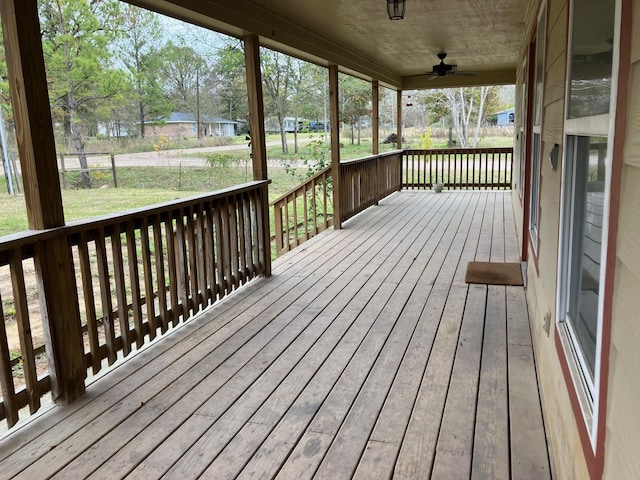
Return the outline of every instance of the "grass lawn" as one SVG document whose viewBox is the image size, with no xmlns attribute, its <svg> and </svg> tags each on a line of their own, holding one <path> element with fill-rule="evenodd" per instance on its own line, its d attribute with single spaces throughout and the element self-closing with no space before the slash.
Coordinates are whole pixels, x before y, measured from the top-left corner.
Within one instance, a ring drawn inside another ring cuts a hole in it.
<svg viewBox="0 0 640 480">
<path fill-rule="evenodd" d="M 66 189 L 62 191 L 65 216 L 67 222 L 141 207 L 217 190 L 245 182 L 245 169 L 235 167 L 222 171 L 205 168 L 128 167 L 118 169 L 118 178 L 119 188 Z M 28 226 L 24 196 L 20 195 L 11 196 L 3 192 L 0 196 L 2 208 L 0 214 L 0 236 L 27 230 Z M 280 169 L 271 169 L 270 174 L 272 182 L 269 189 L 270 200 L 274 200 L 298 184 L 297 179 Z M 0 181 L 0 191 L 5 192 L 6 188 L 3 177 Z"/>
</svg>

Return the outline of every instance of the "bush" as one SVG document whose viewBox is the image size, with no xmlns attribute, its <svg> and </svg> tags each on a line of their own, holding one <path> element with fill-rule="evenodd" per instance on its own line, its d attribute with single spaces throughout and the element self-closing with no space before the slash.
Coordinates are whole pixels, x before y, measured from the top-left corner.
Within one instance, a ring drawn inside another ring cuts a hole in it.
<svg viewBox="0 0 640 480">
<path fill-rule="evenodd" d="M 396 133 L 392 133 L 381 143 L 386 144 L 397 144 L 397 135 Z M 403 135 L 402 140 L 404 143 L 405 141 L 405 139 Z"/>
<path fill-rule="evenodd" d="M 227 176 L 232 168 L 240 165 L 241 160 L 232 153 L 226 152 L 215 152 L 213 153 L 208 153 L 205 158 L 206 162 L 210 166 L 212 178 L 219 180 Z"/>
<path fill-rule="evenodd" d="M 419 138 L 419 148 L 424 150 L 433 148 L 433 140 L 431 136 L 431 130 L 429 127 Z"/>
</svg>

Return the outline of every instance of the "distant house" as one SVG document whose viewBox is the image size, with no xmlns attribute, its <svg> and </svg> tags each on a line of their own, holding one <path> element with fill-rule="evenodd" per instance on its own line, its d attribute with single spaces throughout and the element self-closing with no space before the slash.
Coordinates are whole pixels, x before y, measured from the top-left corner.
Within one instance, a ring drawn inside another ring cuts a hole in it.
<svg viewBox="0 0 640 480">
<path fill-rule="evenodd" d="M 196 115 L 192 113 L 172 112 L 169 117 L 160 118 L 153 122 L 145 125 L 147 136 L 156 136 L 163 135 L 170 138 L 194 138 L 198 135 Z M 201 131 L 203 136 L 220 136 L 231 137 L 235 135 L 238 122 L 230 120 L 202 115 L 200 120 L 201 126 Z"/>
<path fill-rule="evenodd" d="M 269 133 L 280 133 L 280 126 L 277 117 L 269 117 L 265 119 L 265 130 Z M 296 129 L 296 117 L 285 117 L 283 121 L 284 125 L 284 130 L 288 133 L 293 133 Z M 299 132 L 303 131 L 304 126 L 308 121 L 304 119 L 297 119 L 297 131 Z"/>
<path fill-rule="evenodd" d="M 490 115 L 487 117 L 489 125 L 498 127 L 513 126 L 515 123 L 515 108 L 504 110 Z"/>
</svg>

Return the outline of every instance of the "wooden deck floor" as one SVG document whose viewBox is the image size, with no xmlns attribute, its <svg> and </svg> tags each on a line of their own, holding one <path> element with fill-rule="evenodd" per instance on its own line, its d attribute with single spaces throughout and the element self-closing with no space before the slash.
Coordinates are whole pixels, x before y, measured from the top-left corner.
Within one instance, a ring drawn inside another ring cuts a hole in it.
<svg viewBox="0 0 640 480">
<path fill-rule="evenodd" d="M 344 230 L 326 232 L 276 262 L 273 277 L 257 280 L 89 386 L 87 395 L 69 407 L 57 407 L 0 441 L 0 478 L 57 478 L 80 479 L 228 478 L 431 479 L 539 479 L 551 477 L 523 288 L 469 285 L 463 282 L 468 260 L 519 260 L 509 192 L 408 192 L 394 194 L 347 223 Z"/>
</svg>

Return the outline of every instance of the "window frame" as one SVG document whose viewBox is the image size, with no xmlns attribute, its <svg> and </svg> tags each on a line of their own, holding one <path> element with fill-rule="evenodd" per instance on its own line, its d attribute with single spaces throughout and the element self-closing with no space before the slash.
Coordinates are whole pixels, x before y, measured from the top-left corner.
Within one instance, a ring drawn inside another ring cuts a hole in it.
<svg viewBox="0 0 640 480">
<path fill-rule="evenodd" d="M 536 27 L 535 54 L 532 67 L 534 72 L 533 79 L 533 104 L 531 138 L 531 169 L 529 183 L 529 210 L 528 233 L 531 240 L 531 247 L 534 255 L 537 259 L 539 244 L 539 232 L 542 153 L 542 140 L 544 109 L 545 76 L 546 60 L 546 39 L 548 19 L 546 2 L 543 2 L 540 7 Z M 537 87 L 540 82 L 540 88 Z"/>
<path fill-rule="evenodd" d="M 568 375 L 567 386 L 573 391 L 579 407 L 575 417 L 581 417 L 588 437 L 592 454 L 596 454 L 600 432 L 605 426 L 600 415 L 601 405 L 607 401 L 602 397 L 603 365 L 606 361 L 603 357 L 604 344 L 605 292 L 607 276 L 612 274 L 607 269 L 611 246 L 608 233 L 610 228 L 613 160 L 619 67 L 620 67 L 621 7 L 622 0 L 614 0 L 615 5 L 614 24 L 614 47 L 611 76 L 610 106 L 609 113 L 567 119 L 570 98 L 571 77 L 567 75 L 565 87 L 565 110 L 561 191 L 556 302 L 556 327 L 558 352 Z M 594 370 L 591 378 L 585 357 L 571 322 L 566 319 L 571 287 L 568 283 L 572 274 L 569 263 L 571 256 L 569 250 L 574 243 L 572 223 L 575 196 L 572 188 L 576 172 L 573 153 L 577 150 L 571 146 L 578 143 L 577 137 L 594 137 L 607 137 L 607 148 L 605 160 L 605 176 L 599 287 Z M 571 68 L 571 59 L 575 0 L 570 3 L 567 57 L 567 73 Z"/>
</svg>

